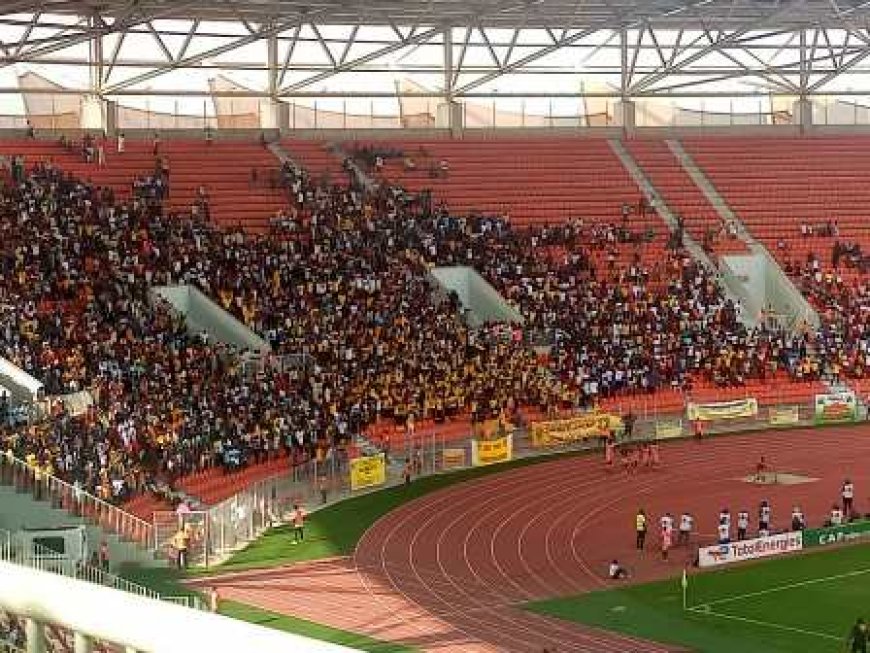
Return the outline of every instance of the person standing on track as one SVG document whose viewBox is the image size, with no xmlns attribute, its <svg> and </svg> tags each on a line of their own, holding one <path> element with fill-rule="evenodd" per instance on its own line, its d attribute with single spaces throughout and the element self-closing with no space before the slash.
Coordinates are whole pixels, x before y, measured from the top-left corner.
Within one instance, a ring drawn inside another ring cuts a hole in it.
<svg viewBox="0 0 870 653">
<path fill-rule="evenodd" d="M 689 512 L 685 512 L 681 515 L 678 539 L 678 545 L 688 546 L 689 544 L 691 533 L 693 526 L 693 517 Z"/>
<path fill-rule="evenodd" d="M 846 521 L 851 520 L 853 513 L 854 490 L 854 486 L 850 479 L 846 478 L 844 482 L 841 490 L 843 510 Z"/>
<path fill-rule="evenodd" d="M 673 529 L 663 525 L 661 529 L 661 546 L 662 560 L 667 562 L 668 558 L 669 550 L 671 548 L 673 540 Z"/>
<path fill-rule="evenodd" d="M 724 519 L 720 519 L 720 522 L 717 528 L 717 532 L 718 544 L 722 545 L 726 545 L 730 543 L 730 526 Z"/>
<path fill-rule="evenodd" d="M 647 518 L 643 509 L 640 509 L 636 516 L 636 548 L 641 551 L 644 550 L 646 534 L 647 532 Z"/>
<path fill-rule="evenodd" d="M 749 524 L 749 513 L 745 510 L 738 511 L 737 520 L 737 538 L 739 542 L 747 539 L 747 535 Z"/>
<path fill-rule="evenodd" d="M 831 509 L 830 524 L 832 526 L 839 526 L 843 524 L 843 512 L 839 505 L 834 504 Z"/>
<path fill-rule="evenodd" d="M 759 537 L 764 537 L 768 535 L 770 531 L 772 510 L 767 500 L 763 500 L 760 505 L 759 510 Z"/>
</svg>

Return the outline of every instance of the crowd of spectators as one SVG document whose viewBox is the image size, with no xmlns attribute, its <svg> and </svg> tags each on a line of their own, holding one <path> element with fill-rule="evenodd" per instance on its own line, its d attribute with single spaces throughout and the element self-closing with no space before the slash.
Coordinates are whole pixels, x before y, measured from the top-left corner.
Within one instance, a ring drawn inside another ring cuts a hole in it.
<svg viewBox="0 0 870 653">
<path fill-rule="evenodd" d="M 672 388 L 690 391 L 696 380 L 731 386 L 784 369 L 797 379 L 821 373 L 804 337 L 742 326 L 738 308 L 725 299 L 714 279 L 669 236 L 632 229 L 630 223 L 585 225 L 582 220 L 524 230 L 513 228 L 506 217 L 450 215 L 449 209 L 385 184 L 368 193 L 353 185 L 327 186 L 288 166 L 280 174 L 291 201 L 266 237 L 212 227 L 201 215 L 166 216 L 158 186 L 168 186 L 169 173 L 155 140 L 156 169 L 127 203 L 118 203 L 109 191 L 87 186 L 48 164 L 37 165 L 0 195 L 0 354 L 43 382 L 49 395 L 89 389 L 95 402 L 83 416 L 68 415 L 60 403 L 51 420 L 1 432 L 3 448 L 112 501 L 212 464 L 236 467 L 286 451 L 314 455 L 316 448 L 346 442 L 380 419 L 407 425 L 420 418 L 444 419 L 467 412 L 481 421 L 530 404 L 548 409 L 589 404 L 602 397 Z M 274 351 L 251 372 L 243 353 L 189 331 L 184 321 L 151 294 L 153 285 L 194 284 L 268 341 Z M 428 273 L 434 264 L 473 266 L 525 315 L 525 333 L 492 325 L 478 331 L 465 325 L 457 296 L 435 294 Z M 555 345 L 549 358 L 542 361 L 526 343 L 527 333 L 544 333 Z"/>
</svg>

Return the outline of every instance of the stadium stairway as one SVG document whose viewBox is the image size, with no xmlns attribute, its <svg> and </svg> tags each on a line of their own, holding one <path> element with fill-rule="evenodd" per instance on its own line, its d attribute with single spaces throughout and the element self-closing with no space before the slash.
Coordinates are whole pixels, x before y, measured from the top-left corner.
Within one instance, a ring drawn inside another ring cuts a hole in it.
<svg viewBox="0 0 870 653">
<path fill-rule="evenodd" d="M 244 141 L 216 141 L 210 144 L 200 141 L 171 140 L 161 144 L 160 154 L 168 159 L 170 171 L 170 186 L 168 202 L 169 209 L 187 213 L 196 201 L 199 188 L 203 187 L 207 193 L 212 221 L 220 226 L 230 228 L 240 227 L 253 232 L 266 232 L 270 221 L 280 210 L 288 208 L 286 196 L 280 185 L 280 164 L 271 151 L 259 143 Z"/>
<path fill-rule="evenodd" d="M 835 237 L 816 235 L 804 238 L 800 229 L 801 224 L 818 226 L 829 221 L 836 224 L 842 241 L 859 243 L 866 252 L 870 246 L 870 236 L 866 228 L 870 203 L 870 189 L 864 173 L 870 166 L 870 136 L 851 135 L 847 137 L 789 138 L 691 138 L 681 140 L 682 145 L 754 236 L 764 243 L 781 262 L 792 259 L 802 263 L 810 253 L 818 254 L 823 263 L 827 264 Z M 858 281 L 860 276 L 844 269 L 842 273 L 847 279 Z"/>
<path fill-rule="evenodd" d="M 348 182 L 348 177 L 342 166 L 343 161 L 340 151 L 336 151 L 328 142 L 319 140 L 292 139 L 281 139 L 280 144 L 290 157 L 308 171 L 313 179 L 335 185 L 346 186 Z"/>
<path fill-rule="evenodd" d="M 87 527 L 89 541 L 94 548 L 102 541 L 106 541 L 109 549 L 112 566 L 127 563 L 138 564 L 144 566 L 165 566 L 167 562 L 154 556 L 149 546 L 131 540 L 113 531 L 110 525 L 112 519 L 88 519 L 55 505 L 49 498 L 47 494 L 43 500 L 37 500 L 31 492 L 5 483 L 8 479 L 5 474 L 0 489 L 0 527 L 13 532 L 23 528 L 44 528 L 67 527 L 82 525 Z"/>
<path fill-rule="evenodd" d="M 684 164 L 663 140 L 632 139 L 624 142 L 624 146 L 634 159 L 658 194 L 675 215 L 682 217 L 686 226 L 686 230 L 698 243 L 703 243 L 707 232 L 716 234 L 712 244 L 712 253 L 718 256 L 725 254 L 748 253 L 748 247 L 740 239 L 721 235 L 724 215 L 713 205 L 686 168 Z"/>
</svg>

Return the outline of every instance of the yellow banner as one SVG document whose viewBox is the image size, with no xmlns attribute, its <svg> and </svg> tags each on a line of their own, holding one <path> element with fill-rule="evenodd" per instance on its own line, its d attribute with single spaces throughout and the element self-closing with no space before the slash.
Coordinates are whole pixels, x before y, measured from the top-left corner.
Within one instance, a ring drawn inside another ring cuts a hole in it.
<svg viewBox="0 0 870 653">
<path fill-rule="evenodd" d="M 758 404 L 756 398 L 746 398 L 739 400 L 701 404 L 691 403 L 687 404 L 687 416 L 689 420 L 711 421 L 753 417 L 758 414 Z"/>
<path fill-rule="evenodd" d="M 472 440 L 472 463 L 475 467 L 509 461 L 512 457 L 512 435 L 508 435 L 504 437 L 491 440 Z"/>
<path fill-rule="evenodd" d="M 769 423 L 772 425 L 793 425 L 799 422 L 799 406 L 785 406 L 783 407 L 773 407 L 769 408 Z"/>
<path fill-rule="evenodd" d="M 466 451 L 462 448 L 445 448 L 442 452 L 443 469 L 454 469 L 461 468 L 466 466 Z"/>
<path fill-rule="evenodd" d="M 623 426 L 623 422 L 620 416 L 607 413 L 591 413 L 585 415 L 553 421 L 537 422 L 530 425 L 531 438 L 533 446 L 551 446 L 576 442 L 588 438 L 606 437 L 612 430 L 620 430 Z"/>
<path fill-rule="evenodd" d="M 351 489 L 355 490 L 383 485 L 386 481 L 386 470 L 385 455 L 382 453 L 378 455 L 358 458 L 350 460 L 350 471 Z"/>
</svg>

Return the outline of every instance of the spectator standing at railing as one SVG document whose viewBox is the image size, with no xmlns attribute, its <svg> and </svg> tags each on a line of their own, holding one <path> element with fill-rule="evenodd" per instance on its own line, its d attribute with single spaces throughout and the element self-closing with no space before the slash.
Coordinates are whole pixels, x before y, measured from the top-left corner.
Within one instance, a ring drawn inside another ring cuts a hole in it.
<svg viewBox="0 0 870 653">
<path fill-rule="evenodd" d="M 190 535 L 187 527 L 179 528 L 179 529 L 173 537 L 172 544 L 176 551 L 177 555 L 177 565 L 179 569 L 186 569 L 188 562 L 188 549 L 190 541 Z"/>
<path fill-rule="evenodd" d="M 209 588 L 209 608 L 212 613 L 219 613 L 221 596 L 217 587 L 213 586 Z"/>
<path fill-rule="evenodd" d="M 103 539 L 100 544 L 99 555 L 100 568 L 105 572 L 108 572 L 110 567 L 110 556 L 109 549 L 107 541 Z"/>
</svg>

